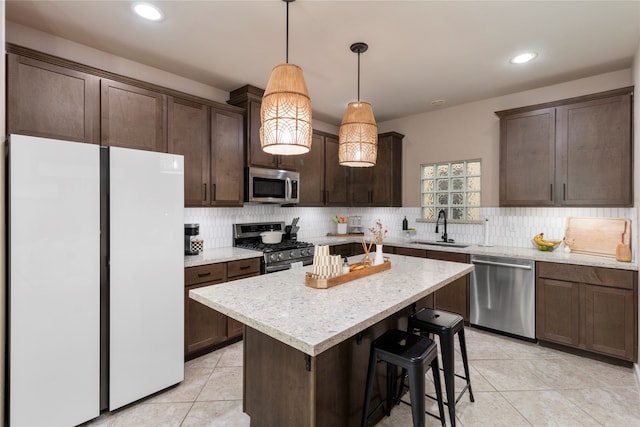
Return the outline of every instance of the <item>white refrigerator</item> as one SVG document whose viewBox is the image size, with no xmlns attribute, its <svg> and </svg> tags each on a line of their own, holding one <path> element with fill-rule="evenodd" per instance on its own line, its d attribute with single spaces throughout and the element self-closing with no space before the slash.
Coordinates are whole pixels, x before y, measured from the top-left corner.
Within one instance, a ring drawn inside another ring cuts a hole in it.
<svg viewBox="0 0 640 427">
<path fill-rule="evenodd" d="M 102 148 L 95 145 L 11 134 L 9 146 L 9 229 L 8 348 L 9 422 L 11 426 L 72 426 L 97 417 L 102 409 L 113 410 L 183 381 L 184 285 L 183 230 L 183 156 L 118 148 Z"/>
</svg>

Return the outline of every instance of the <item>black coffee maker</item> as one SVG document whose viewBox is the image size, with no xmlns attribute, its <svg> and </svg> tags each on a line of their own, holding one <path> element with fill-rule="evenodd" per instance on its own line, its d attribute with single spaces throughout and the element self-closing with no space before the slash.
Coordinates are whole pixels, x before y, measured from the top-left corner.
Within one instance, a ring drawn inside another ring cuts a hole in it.
<svg viewBox="0 0 640 427">
<path fill-rule="evenodd" d="M 185 251 L 185 255 L 197 255 L 200 253 L 197 251 L 193 251 L 191 248 L 191 237 L 199 235 L 199 224 L 185 224 L 185 245 L 184 249 Z"/>
</svg>

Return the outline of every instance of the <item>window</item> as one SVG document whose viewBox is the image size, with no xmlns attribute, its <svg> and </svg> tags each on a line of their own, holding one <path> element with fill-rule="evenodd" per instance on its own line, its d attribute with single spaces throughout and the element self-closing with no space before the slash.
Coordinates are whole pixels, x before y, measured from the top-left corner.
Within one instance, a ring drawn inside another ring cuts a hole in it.
<svg viewBox="0 0 640 427">
<path fill-rule="evenodd" d="M 421 202 L 423 219 L 436 219 L 438 212 L 443 208 L 447 213 L 447 218 L 455 220 L 476 221 L 480 219 L 481 187 L 481 160 L 466 160 L 453 162 L 425 164 L 421 165 Z"/>
</svg>

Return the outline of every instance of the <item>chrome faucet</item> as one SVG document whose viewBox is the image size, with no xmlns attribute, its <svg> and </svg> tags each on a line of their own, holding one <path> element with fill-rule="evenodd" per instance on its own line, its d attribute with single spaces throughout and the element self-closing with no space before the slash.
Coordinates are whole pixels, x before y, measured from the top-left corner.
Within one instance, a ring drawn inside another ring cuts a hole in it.
<svg viewBox="0 0 640 427">
<path fill-rule="evenodd" d="M 441 237 L 442 237 L 442 241 L 446 243 L 449 242 L 447 234 L 447 224 L 446 211 L 443 209 L 441 209 L 438 214 L 437 220 L 436 223 L 435 233 L 439 232 L 438 226 L 440 219 L 441 215 L 443 218 L 444 222 L 444 231 Z"/>
</svg>

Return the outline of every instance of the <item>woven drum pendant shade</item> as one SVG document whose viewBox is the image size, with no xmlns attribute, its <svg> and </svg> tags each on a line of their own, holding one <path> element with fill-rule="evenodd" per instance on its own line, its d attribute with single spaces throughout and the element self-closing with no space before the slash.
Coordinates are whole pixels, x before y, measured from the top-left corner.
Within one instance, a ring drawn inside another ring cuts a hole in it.
<svg viewBox="0 0 640 427">
<path fill-rule="evenodd" d="M 354 167 L 370 167 L 376 164 L 377 157 L 378 137 L 377 126 L 370 103 L 365 102 L 360 101 L 349 103 L 342 120 L 339 132 L 339 164 L 343 166 Z"/>
<path fill-rule="evenodd" d="M 309 152 L 312 141 L 312 119 L 311 102 L 301 67 L 293 64 L 281 64 L 274 67 L 262 99 L 260 137 L 262 150 L 270 154 L 288 155 L 297 155 Z"/>
</svg>

